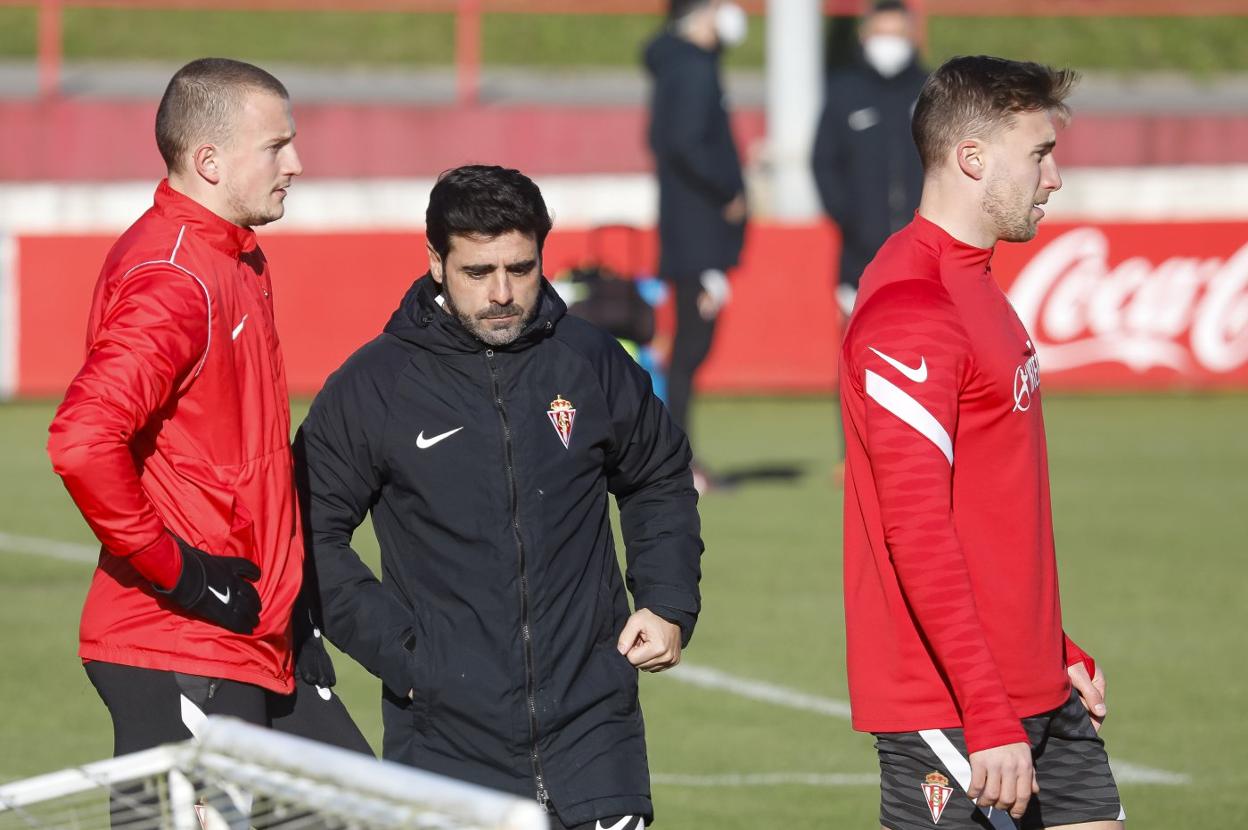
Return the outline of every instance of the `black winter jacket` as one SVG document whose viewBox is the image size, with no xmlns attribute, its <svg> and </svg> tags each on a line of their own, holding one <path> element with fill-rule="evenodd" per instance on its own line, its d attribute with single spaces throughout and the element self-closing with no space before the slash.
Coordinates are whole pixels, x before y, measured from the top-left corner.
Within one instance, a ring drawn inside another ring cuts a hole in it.
<svg viewBox="0 0 1248 830">
<path fill-rule="evenodd" d="M 295 442 L 328 638 L 383 680 L 384 757 L 495 788 L 539 797 L 569 826 L 619 814 L 652 814 L 637 673 L 614 645 L 630 611 L 616 556 L 608 511 L 609 493 L 617 499 L 627 558 L 627 583 L 635 603 L 679 624 L 687 641 L 699 611 L 700 529 L 687 440 L 652 393 L 648 376 L 613 339 L 580 319 L 564 316 L 565 305 L 544 280 L 538 315 L 514 344 L 488 349 L 435 303 L 437 285 L 427 275 L 413 285 L 381 335 L 361 348 L 326 382 Z M 350 547 L 352 533 L 370 511 L 381 551 L 380 582 Z"/>
<path fill-rule="evenodd" d="M 856 287 L 862 272 L 888 237 L 912 221 L 921 194 L 923 171 L 911 132 L 911 113 L 927 74 L 915 63 L 889 79 L 864 63 L 830 74 L 826 87 L 826 102 L 815 139 L 813 164 L 815 179 L 825 209 L 842 231 L 840 281 Z"/>
<path fill-rule="evenodd" d="M 696 280 L 706 269 L 726 270 L 738 264 L 744 236 L 744 225 L 726 222 L 722 211 L 744 188 L 741 166 L 724 103 L 719 74 L 719 52 L 705 50 L 665 30 L 648 43 L 644 61 L 654 80 L 650 111 L 649 144 L 656 161 L 659 189 L 660 275 L 670 279 Z"/>
</svg>

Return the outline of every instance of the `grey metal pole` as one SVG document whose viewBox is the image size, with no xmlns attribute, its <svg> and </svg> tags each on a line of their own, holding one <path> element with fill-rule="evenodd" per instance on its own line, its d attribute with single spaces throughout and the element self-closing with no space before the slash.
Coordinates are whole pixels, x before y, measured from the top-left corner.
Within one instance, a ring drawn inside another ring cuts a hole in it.
<svg viewBox="0 0 1248 830">
<path fill-rule="evenodd" d="M 768 0 L 766 46 L 766 110 L 767 136 L 766 157 L 770 172 L 770 214 L 777 219 L 793 221 L 808 220 L 818 216 L 820 210 L 810 166 L 810 154 L 823 96 L 823 25 L 820 0 Z"/>
</svg>

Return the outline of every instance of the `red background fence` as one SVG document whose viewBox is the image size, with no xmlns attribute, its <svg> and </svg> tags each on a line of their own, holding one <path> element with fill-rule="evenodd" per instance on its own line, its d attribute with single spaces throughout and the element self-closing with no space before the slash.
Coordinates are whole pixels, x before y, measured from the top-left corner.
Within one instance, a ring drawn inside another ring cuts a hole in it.
<svg viewBox="0 0 1248 830">
<path fill-rule="evenodd" d="M 1079 389 L 1234 388 L 1248 387 L 1248 222 L 1045 225 L 1038 240 L 1026 245 L 1002 244 L 994 258 L 994 272 L 1038 345 L 1045 388 Z M 708 391 L 829 391 L 835 384 L 835 357 L 839 334 L 830 280 L 838 242 L 831 226 L 762 226 L 751 229 L 744 264 L 733 276 L 734 296 L 698 385 Z M 293 393 L 313 393 L 348 354 L 379 331 L 407 287 L 426 267 L 423 236 L 414 233 L 318 234 L 285 233 L 264 236 L 263 244 L 273 266 L 278 323 Z M 82 360 L 85 323 L 92 283 L 113 236 L 27 236 L 17 238 L 19 315 L 18 395 L 59 396 Z M 586 257 L 589 237 L 583 229 L 554 231 L 547 244 L 547 273 L 553 273 Z M 653 251 L 654 234 L 646 234 L 644 256 Z"/>
</svg>

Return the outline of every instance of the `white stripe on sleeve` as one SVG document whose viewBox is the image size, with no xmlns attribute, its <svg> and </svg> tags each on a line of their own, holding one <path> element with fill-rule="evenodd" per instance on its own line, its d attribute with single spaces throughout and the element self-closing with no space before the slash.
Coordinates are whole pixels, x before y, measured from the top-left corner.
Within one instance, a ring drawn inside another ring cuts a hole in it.
<svg viewBox="0 0 1248 830">
<path fill-rule="evenodd" d="M 888 380 L 870 370 L 865 370 L 865 390 L 867 395 L 905 423 L 927 438 L 941 450 L 951 465 L 953 464 L 953 446 L 950 436 L 937 419 L 913 397 Z"/>
</svg>

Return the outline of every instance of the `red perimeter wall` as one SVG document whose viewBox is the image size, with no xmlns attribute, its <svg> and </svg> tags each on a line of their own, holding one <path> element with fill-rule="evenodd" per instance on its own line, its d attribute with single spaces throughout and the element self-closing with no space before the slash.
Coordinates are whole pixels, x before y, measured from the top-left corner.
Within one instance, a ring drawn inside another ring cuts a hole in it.
<svg viewBox="0 0 1248 830">
<path fill-rule="evenodd" d="M 405 177 L 431 176 L 460 164 L 486 162 L 518 167 L 531 175 L 649 172 L 652 163 L 645 145 L 646 112 L 637 106 L 482 106 L 478 107 L 296 103 L 297 143 L 307 175 L 320 178 Z M 0 100 L 0 180 L 85 182 L 158 179 L 165 172 L 152 138 L 156 102 L 88 99 Z M 1129 166 L 1175 164 L 1227 164 L 1248 162 L 1248 115 L 1241 113 L 1087 113 L 1080 113 L 1061 138 L 1060 160 L 1064 166 Z M 748 155 L 765 133 L 765 118 L 759 109 L 737 111 L 733 121 L 739 145 Z"/>
<path fill-rule="evenodd" d="M 1071 389 L 1248 388 L 1248 222 L 1047 225 L 1033 244 L 999 246 L 993 270 L 1037 344 L 1045 387 Z M 698 380 L 705 391 L 820 392 L 834 388 L 838 325 L 831 293 L 837 238 L 831 226 L 761 226 L 751 228 L 745 260 L 733 277 L 734 299 L 724 314 L 714 349 Z M 274 273 L 278 323 L 293 393 L 313 393 L 348 354 L 379 331 L 409 284 L 426 269 L 423 236 L 411 233 L 282 234 L 262 236 Z M 93 283 L 112 236 L 25 236 L 16 238 L 19 308 L 18 395 L 59 396 L 82 360 L 85 321 Z M 584 230 L 554 231 L 547 244 L 547 272 L 551 274 L 586 257 L 590 237 Z M 653 261 L 654 235 L 646 233 L 640 250 L 624 253 L 627 237 L 604 237 L 605 257 L 611 262 Z"/>
</svg>

